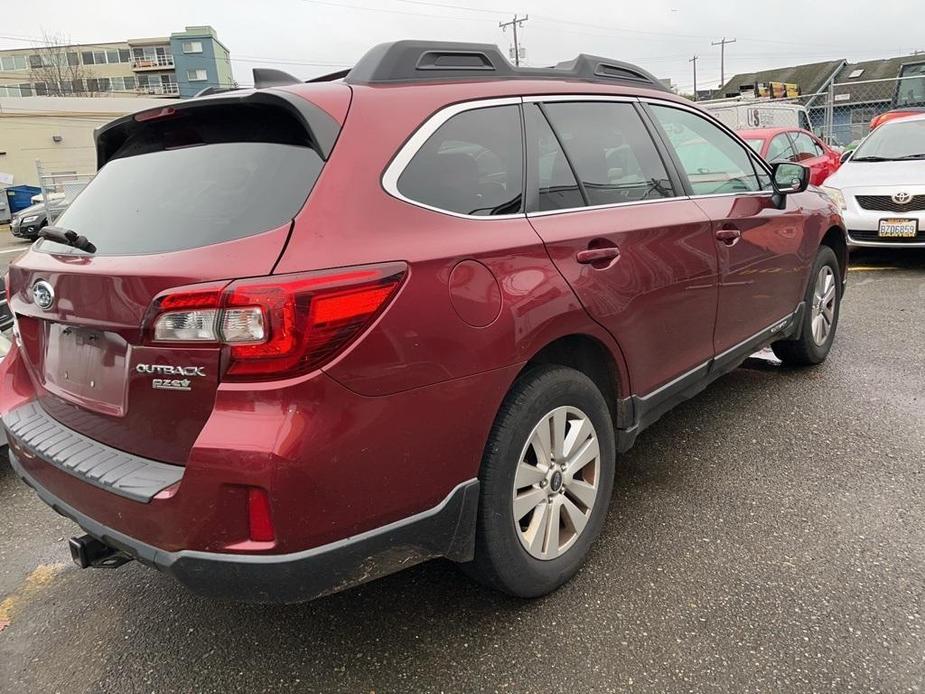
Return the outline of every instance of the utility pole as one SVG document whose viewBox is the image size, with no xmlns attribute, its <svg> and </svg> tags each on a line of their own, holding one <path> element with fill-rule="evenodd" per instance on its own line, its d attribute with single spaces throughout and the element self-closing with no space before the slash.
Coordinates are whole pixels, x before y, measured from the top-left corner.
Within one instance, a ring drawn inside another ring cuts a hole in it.
<svg viewBox="0 0 925 694">
<path fill-rule="evenodd" d="M 721 45 L 721 86 L 725 84 L 724 57 L 725 53 L 725 46 L 736 42 L 736 39 L 732 39 L 730 40 L 723 36 L 723 39 L 719 41 L 710 43 L 713 46 Z"/>
<path fill-rule="evenodd" d="M 693 85 L 694 101 L 698 101 L 697 88 L 697 62 L 700 57 L 695 55 L 688 61 L 693 64 Z"/>
<path fill-rule="evenodd" d="M 518 38 L 517 32 L 518 26 L 522 26 L 524 22 L 528 20 L 528 14 L 519 19 L 516 12 L 512 20 L 507 22 L 500 22 L 499 27 L 506 33 L 507 27 L 511 27 L 513 31 L 514 54 L 515 66 L 520 66 L 520 58 Z"/>
</svg>

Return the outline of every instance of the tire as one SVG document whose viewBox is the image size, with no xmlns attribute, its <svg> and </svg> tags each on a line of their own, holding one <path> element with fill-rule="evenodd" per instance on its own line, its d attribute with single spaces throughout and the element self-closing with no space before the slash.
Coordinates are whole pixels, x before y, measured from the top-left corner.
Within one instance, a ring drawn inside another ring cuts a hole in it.
<svg viewBox="0 0 925 694">
<path fill-rule="evenodd" d="M 566 367 L 543 365 L 526 372 L 515 382 L 500 408 L 486 446 L 480 472 L 480 493 L 474 560 L 462 566 L 463 570 L 481 583 L 517 597 L 532 598 L 545 595 L 568 581 L 580 568 L 606 517 L 613 486 L 615 454 L 614 425 L 605 399 L 595 384 L 582 373 Z M 549 433 L 549 443 L 565 439 L 554 462 L 541 461 L 541 451 L 545 437 L 544 431 Z M 527 506 L 533 509 L 514 520 Z M 556 436 L 564 430 L 573 436 Z M 515 483 L 527 485 L 515 490 Z"/>
<path fill-rule="evenodd" d="M 800 339 L 778 341 L 772 345 L 773 352 L 786 366 L 808 366 L 820 364 L 825 360 L 831 348 L 837 328 L 843 287 L 840 268 L 834 252 L 829 246 L 821 246 L 818 252 L 810 276 L 804 300 L 806 308 L 804 314 Z M 831 291 L 831 303 L 821 299 L 817 292 L 821 285 L 824 277 L 829 277 L 832 284 L 826 292 L 827 297 Z"/>
</svg>

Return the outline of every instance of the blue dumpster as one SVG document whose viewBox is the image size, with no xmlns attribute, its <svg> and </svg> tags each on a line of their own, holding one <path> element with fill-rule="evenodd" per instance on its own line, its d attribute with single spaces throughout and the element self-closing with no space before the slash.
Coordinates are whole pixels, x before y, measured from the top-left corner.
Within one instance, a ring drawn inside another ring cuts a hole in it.
<svg viewBox="0 0 925 694">
<path fill-rule="evenodd" d="M 23 185 L 18 186 L 13 186 L 6 189 L 7 200 L 11 213 L 15 213 L 31 205 L 31 199 L 33 196 L 41 193 L 41 188 L 35 186 Z"/>
</svg>

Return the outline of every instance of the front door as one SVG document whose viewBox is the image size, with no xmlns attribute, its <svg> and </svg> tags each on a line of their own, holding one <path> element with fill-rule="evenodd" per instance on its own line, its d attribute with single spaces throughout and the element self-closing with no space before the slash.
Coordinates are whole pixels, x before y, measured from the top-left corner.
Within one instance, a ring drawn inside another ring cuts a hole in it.
<svg viewBox="0 0 925 694">
<path fill-rule="evenodd" d="M 692 199 L 712 220 L 714 243 L 719 259 L 719 296 L 714 344 L 717 355 L 740 345 L 790 316 L 801 299 L 808 255 L 804 247 L 803 220 L 796 203 L 789 198 L 785 210 L 778 209 L 773 201 L 769 172 L 752 155 L 748 147 L 722 128 L 693 109 L 650 103 L 651 112 L 672 147 L 678 166 L 687 177 Z"/>
<path fill-rule="evenodd" d="M 685 196 L 676 177 L 662 159 L 636 104 L 626 100 L 583 101 L 577 96 L 574 101 L 549 101 L 541 105 L 526 102 L 529 220 L 546 245 L 553 260 L 591 316 L 613 335 L 624 353 L 634 394 L 644 395 L 709 362 L 713 355 L 712 341 L 717 297 L 717 259 L 708 215 Z"/>
</svg>

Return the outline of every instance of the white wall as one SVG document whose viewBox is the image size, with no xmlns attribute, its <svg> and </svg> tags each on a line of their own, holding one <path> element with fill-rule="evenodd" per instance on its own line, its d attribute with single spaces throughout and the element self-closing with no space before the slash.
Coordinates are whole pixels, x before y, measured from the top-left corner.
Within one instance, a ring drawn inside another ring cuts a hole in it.
<svg viewBox="0 0 925 694">
<path fill-rule="evenodd" d="M 166 106 L 176 101 L 172 99 L 59 97 L 2 97 L 0 101 L 0 174 L 13 174 L 13 185 L 38 185 L 35 160 L 41 160 L 46 172 L 73 171 L 80 173 L 95 173 L 96 159 L 93 137 L 94 129 L 120 116 L 136 111 Z M 53 141 L 56 134 L 62 138 L 60 142 Z"/>
</svg>

